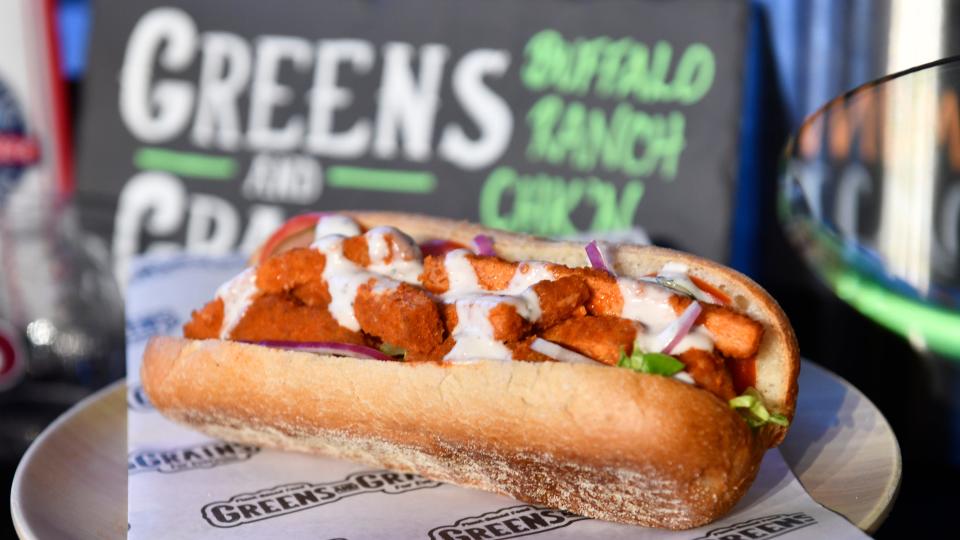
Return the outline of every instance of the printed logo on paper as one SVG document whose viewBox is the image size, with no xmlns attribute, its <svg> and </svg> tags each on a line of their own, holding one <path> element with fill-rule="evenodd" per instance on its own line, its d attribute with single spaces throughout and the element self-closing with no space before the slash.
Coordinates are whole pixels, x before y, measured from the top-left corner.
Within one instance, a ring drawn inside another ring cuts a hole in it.
<svg viewBox="0 0 960 540">
<path fill-rule="evenodd" d="M 171 311 L 166 310 L 150 313 L 134 319 L 128 319 L 126 322 L 126 335 L 127 343 L 138 343 L 146 340 L 153 336 L 164 335 L 168 335 L 179 326 L 179 319 L 176 314 Z"/>
<path fill-rule="evenodd" d="M 712 530 L 702 537 L 698 537 L 692 540 L 763 540 L 778 537 L 808 526 L 818 524 L 812 516 L 802 512 L 797 513 L 770 515 Z"/>
<path fill-rule="evenodd" d="M 207 469 L 219 466 L 248 460 L 254 455 L 260 452 L 260 448 L 253 446 L 223 442 L 215 442 L 166 450 L 144 450 L 132 452 L 128 455 L 128 475 L 147 472 L 173 473 L 199 469 Z"/>
<path fill-rule="evenodd" d="M 154 409 L 141 383 L 136 384 L 129 384 L 127 388 L 127 400 L 128 410 L 139 412 L 150 411 Z"/>
<path fill-rule="evenodd" d="M 229 528 L 277 517 L 334 503 L 351 496 L 374 493 L 399 494 L 422 489 L 438 487 L 443 484 L 415 474 L 386 471 L 365 471 L 352 474 L 340 481 L 315 484 L 305 482 L 282 485 L 254 492 L 235 495 L 226 500 L 209 503 L 202 508 L 202 516 L 212 527 Z"/>
<path fill-rule="evenodd" d="M 479 538 L 506 539 L 532 535 L 563 528 L 577 521 L 590 519 L 567 511 L 528 505 L 518 505 L 475 516 L 463 518 L 450 525 L 446 525 L 432 529 L 429 533 L 430 540 L 473 540 Z"/>
<path fill-rule="evenodd" d="M 40 157 L 40 147 L 36 139 L 26 133 L 26 126 L 19 106 L 11 91 L 4 82 L 0 79 L 0 205 L 17 186 L 26 168 L 38 162 Z"/>
</svg>

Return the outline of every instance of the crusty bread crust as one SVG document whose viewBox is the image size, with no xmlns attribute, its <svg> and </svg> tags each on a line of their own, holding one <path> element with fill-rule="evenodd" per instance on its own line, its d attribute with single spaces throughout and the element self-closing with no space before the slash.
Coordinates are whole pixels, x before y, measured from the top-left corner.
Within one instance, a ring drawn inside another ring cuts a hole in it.
<svg viewBox="0 0 960 540">
<path fill-rule="evenodd" d="M 598 366 L 517 362 L 489 362 L 452 366 L 429 363 L 410 364 L 318 356 L 233 342 L 156 338 L 148 345 L 142 370 L 143 383 L 152 403 L 166 415 L 217 437 L 248 443 L 317 453 L 422 474 L 435 479 L 501 493 L 522 500 L 563 508 L 594 518 L 670 528 L 694 528 L 723 514 L 741 497 L 754 478 L 762 449 L 745 422 L 713 395 L 672 379 Z"/>
<path fill-rule="evenodd" d="M 754 479 L 764 450 L 780 441 L 787 430 L 772 426 L 755 431 L 715 395 L 675 380 L 602 366 L 520 362 L 480 362 L 465 365 L 389 362 L 314 355 L 225 341 L 192 341 L 174 338 L 154 338 L 144 354 L 141 377 L 150 400 L 165 415 L 217 437 L 240 442 L 316 453 L 385 467 L 508 495 L 520 500 L 561 508 L 598 519 L 677 529 L 696 527 L 722 516 L 742 497 Z M 688 263 L 691 274 L 726 292 L 737 307 L 764 325 L 765 335 L 758 357 L 758 386 L 772 409 L 793 418 L 799 357 L 793 332 L 779 307 L 759 286 L 733 270 L 686 254 L 658 248 L 623 246 L 611 249 L 617 273 L 637 276 L 655 272 L 668 260 Z M 477 233 L 494 237 L 497 254 L 507 259 L 552 261 L 574 266 L 587 264 L 582 246 L 493 231 L 468 223 L 406 214 L 349 213 L 365 226 L 392 225 L 418 239 L 447 238 L 467 245 Z"/>
</svg>

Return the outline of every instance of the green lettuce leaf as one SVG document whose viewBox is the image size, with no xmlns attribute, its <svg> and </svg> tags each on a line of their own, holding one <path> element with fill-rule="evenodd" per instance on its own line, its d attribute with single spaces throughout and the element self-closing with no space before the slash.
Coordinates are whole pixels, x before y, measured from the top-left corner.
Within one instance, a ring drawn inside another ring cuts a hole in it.
<svg viewBox="0 0 960 540">
<path fill-rule="evenodd" d="M 628 368 L 638 372 L 652 374 L 667 376 L 671 376 L 683 370 L 686 366 L 674 357 L 660 353 L 645 353 L 635 347 L 633 353 L 629 356 L 622 352 L 617 366 Z"/>
<path fill-rule="evenodd" d="M 753 388 L 748 388 L 744 393 L 730 400 L 729 403 L 730 407 L 738 411 L 751 427 L 756 428 L 764 425 L 768 423 L 784 426 L 789 425 L 789 421 L 784 415 L 777 413 L 771 414 L 767 409 L 763 403 L 759 392 Z"/>
</svg>

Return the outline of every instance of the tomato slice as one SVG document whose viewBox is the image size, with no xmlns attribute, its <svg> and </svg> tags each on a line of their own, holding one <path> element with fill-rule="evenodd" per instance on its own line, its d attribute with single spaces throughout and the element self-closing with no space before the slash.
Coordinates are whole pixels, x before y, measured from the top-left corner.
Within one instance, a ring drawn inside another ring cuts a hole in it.
<svg viewBox="0 0 960 540">
<path fill-rule="evenodd" d="M 756 386 L 756 357 L 745 359 L 726 359 L 726 365 L 733 379 L 734 388 L 738 395 L 743 393 L 747 388 Z"/>
<path fill-rule="evenodd" d="M 464 245 L 450 240 L 442 239 L 432 239 L 422 242 L 419 246 L 423 255 L 426 256 L 430 255 L 437 256 L 442 256 L 451 251 L 458 249 L 470 249 Z"/>
<path fill-rule="evenodd" d="M 709 294 L 718 300 L 721 305 L 730 305 L 730 297 L 717 288 L 699 278 L 693 276 L 689 276 L 692 282 L 703 291 Z"/>
<path fill-rule="evenodd" d="M 309 229 L 315 228 L 318 221 L 330 213 L 324 212 L 312 212 L 295 216 L 286 221 L 278 230 L 271 235 L 263 245 L 259 255 L 259 262 L 262 262 L 276 253 L 284 241 L 292 237 Z"/>
</svg>

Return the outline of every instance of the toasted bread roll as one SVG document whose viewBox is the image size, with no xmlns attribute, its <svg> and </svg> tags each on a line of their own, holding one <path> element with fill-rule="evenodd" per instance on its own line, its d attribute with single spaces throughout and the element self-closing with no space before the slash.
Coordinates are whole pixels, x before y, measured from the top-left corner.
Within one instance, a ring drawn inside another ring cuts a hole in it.
<svg viewBox="0 0 960 540">
<path fill-rule="evenodd" d="M 440 480 L 504 494 L 524 501 L 566 509 L 592 518 L 674 529 L 697 527 L 722 516 L 742 497 L 755 477 L 763 452 L 781 441 L 787 428 L 769 423 L 755 430 L 714 393 L 666 376 L 648 375 L 601 364 L 483 361 L 460 364 L 364 360 L 287 351 L 228 341 L 154 338 L 145 352 L 141 378 L 152 403 L 165 415 L 217 437 L 246 443 L 317 453 L 420 474 Z M 732 269 L 683 253 L 652 247 L 612 246 L 609 259 L 618 275 L 639 277 L 654 274 L 668 262 L 687 264 L 690 274 L 730 298 L 732 308 L 760 326 L 755 346 L 756 386 L 770 412 L 792 418 L 796 401 L 799 354 L 791 327 L 776 303 L 757 285 Z M 406 214 L 358 212 L 348 214 L 366 229 L 391 225 L 419 241 L 441 238 L 466 245 L 479 233 L 492 237 L 497 255 L 507 261 L 536 260 L 572 266 L 587 265 L 583 246 L 494 231 L 470 224 Z M 584 287 L 609 286 L 608 279 L 592 271 L 589 276 L 554 285 L 555 308 L 587 318 Z M 591 326 L 614 329 L 618 337 L 601 341 L 606 362 L 628 346 L 633 329 L 616 322 Z M 593 346 L 580 326 L 569 322 L 555 331 L 554 338 L 584 352 Z M 427 260 L 424 271 L 436 294 L 445 290 L 443 267 Z M 512 351 L 525 351 L 531 360 L 548 359 L 530 350 L 530 339 L 508 343 Z M 695 354 L 688 361 L 706 371 L 715 358 Z M 490 322 L 496 330 L 516 327 L 498 319 Z M 300 237 L 282 244 L 293 247 L 310 244 Z M 493 262 L 490 280 L 504 281 Z M 728 379 L 714 382 L 728 394 Z M 450 349 L 451 336 L 436 347 Z"/>
</svg>

